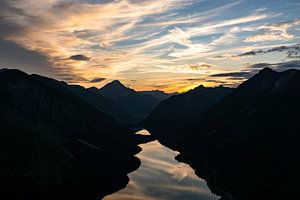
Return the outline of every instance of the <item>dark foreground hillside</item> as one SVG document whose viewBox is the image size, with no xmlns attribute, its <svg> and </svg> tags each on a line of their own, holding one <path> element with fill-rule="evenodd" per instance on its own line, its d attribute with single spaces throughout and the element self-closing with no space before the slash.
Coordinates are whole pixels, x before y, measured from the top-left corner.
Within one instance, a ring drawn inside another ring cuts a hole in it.
<svg viewBox="0 0 300 200">
<path fill-rule="evenodd" d="M 245 200 L 288 199 L 300 199 L 300 193 L 300 114 L 300 70 L 289 70 L 279 73 L 267 68 L 242 84 L 230 94 L 213 106 L 191 126 L 187 127 L 179 141 L 177 148 L 181 153 L 176 159 L 189 163 L 196 171 L 197 175 L 207 180 L 211 190 L 219 195 L 224 199 Z"/>
<path fill-rule="evenodd" d="M 233 91 L 233 89 L 220 86 L 220 87 L 211 88 L 200 85 L 200 86 L 183 94 L 175 95 L 159 103 L 159 104 L 143 121 L 143 126 L 149 130 L 153 134 L 159 137 L 161 142 L 165 143 L 169 146 L 176 147 L 182 136 L 181 134 L 185 131 L 187 126 L 189 126 L 195 122 L 201 114 L 202 114 L 206 111 L 213 105 L 227 95 Z"/>
<path fill-rule="evenodd" d="M 116 102 L 104 96 L 97 93 L 93 92 L 89 89 L 85 89 L 84 87 L 77 85 L 70 85 L 64 84 L 72 93 L 76 95 L 80 98 L 100 111 L 105 113 L 111 116 L 116 119 L 119 123 L 123 123 L 124 124 L 129 125 L 133 124 L 136 120 L 135 117 L 120 106 L 119 107 L 118 102 Z"/>
<path fill-rule="evenodd" d="M 46 200 L 72 199 L 84 200 L 100 198 L 125 186 L 128 181 L 127 174 L 138 168 L 140 162 L 134 155 L 141 150 L 136 144 L 147 140 L 134 135 L 132 131 L 122 125 L 106 114 L 101 112 L 74 94 L 61 83 L 57 81 L 36 75 L 29 75 L 17 70 L 4 70 L 0 70 L 0 182 L 0 199 L 23 200 L 41 199 Z"/>
</svg>

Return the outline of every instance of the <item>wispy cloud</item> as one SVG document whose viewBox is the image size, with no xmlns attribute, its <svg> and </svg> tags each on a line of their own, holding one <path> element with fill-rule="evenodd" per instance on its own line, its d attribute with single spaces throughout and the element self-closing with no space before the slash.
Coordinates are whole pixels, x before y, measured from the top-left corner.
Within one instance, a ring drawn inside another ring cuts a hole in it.
<svg viewBox="0 0 300 200">
<path fill-rule="evenodd" d="M 31 0 L 0 0 L 0 40 L 12 42 L 27 51 L 44 57 L 50 72 L 56 77 L 78 83 L 85 86 L 100 86 L 103 81 L 89 82 L 96 77 L 105 77 L 109 79 L 121 79 L 128 83 L 133 79 L 138 81 L 131 83 L 135 89 L 155 88 L 159 87 L 167 91 L 178 90 L 191 87 L 188 82 L 183 82 L 184 79 L 202 78 L 229 70 L 242 71 L 243 63 L 252 62 L 249 55 L 265 55 L 268 61 L 277 61 L 283 57 L 273 58 L 269 55 L 275 51 L 266 52 L 268 47 L 277 46 L 287 46 L 300 43 L 299 34 L 299 19 L 295 18 L 298 14 L 288 8 L 282 11 L 264 3 L 256 3 L 249 7 L 249 1 L 237 1 L 230 3 L 219 1 L 209 2 L 202 0 L 167 0 L 163 1 L 157 0 L 142 1 L 138 0 L 109 0 L 105 1 L 91 0 L 47 0 L 43 1 Z M 298 59 L 298 49 L 281 50 L 281 53 L 290 59 Z M 285 21 L 281 22 L 279 17 L 285 15 Z M 10 62 L 6 60 L 4 64 L 15 63 L 12 58 Z M 294 9 L 300 5 L 293 5 Z M 226 81 L 220 78 L 219 82 Z M 282 40 L 287 44 L 281 44 Z M 212 81 L 205 84 L 213 84 Z M 262 52 L 257 51 L 262 48 Z"/>
<path fill-rule="evenodd" d="M 185 5 L 184 1 L 179 1 L 168 0 L 163 2 L 155 0 L 143 2 L 132 3 L 128 1 L 113 1 L 108 3 L 98 4 L 90 4 L 86 2 L 76 1 L 53 1 L 55 0 L 35 5 L 35 1 L 5 1 L 6 6 L 0 10 L 5 14 L 1 21 L 10 26 L 21 31 L 15 32 L 9 32 L 1 34 L 3 39 L 13 41 L 23 46 L 28 49 L 40 52 L 48 57 L 55 67 L 68 66 L 75 71 L 86 70 L 91 63 L 87 64 L 62 61 L 62 59 L 71 53 L 75 54 L 79 51 L 84 51 L 92 56 L 98 57 L 102 57 L 106 62 L 113 57 L 115 61 L 124 59 L 119 51 L 115 52 L 112 46 L 115 42 L 125 40 L 132 36 L 124 35 L 142 18 L 149 15 L 157 14 Z M 80 56 L 75 56 L 70 58 L 77 61 Z M 86 33 L 85 36 L 80 37 L 77 33 Z M 36 13 L 32 8 L 39 10 Z M 111 48 L 106 51 L 102 51 L 107 48 Z"/>
<path fill-rule="evenodd" d="M 235 59 L 245 57 L 250 57 L 260 55 L 275 53 L 284 53 L 286 56 L 286 58 L 293 59 L 298 58 L 300 53 L 300 44 L 292 44 L 290 45 L 280 45 L 262 46 L 254 47 L 254 50 L 247 51 L 239 54 L 227 54 L 214 56 L 214 57 L 210 59 L 217 59 L 215 60 L 222 59 Z"/>
<path fill-rule="evenodd" d="M 293 69 L 299 69 L 300 67 L 300 61 L 296 61 L 298 60 L 294 61 L 285 62 L 277 63 L 259 63 L 251 65 L 248 67 L 251 69 L 259 70 L 264 68 L 267 67 L 272 68 L 276 70 L 280 70 Z"/>
<path fill-rule="evenodd" d="M 214 74 L 210 76 L 212 77 L 228 77 L 232 79 L 245 79 L 250 78 L 253 74 L 252 70 L 251 72 L 230 72 L 224 73 Z"/>
<path fill-rule="evenodd" d="M 260 42 L 264 41 L 281 40 L 286 41 L 284 40 L 289 40 L 295 38 L 295 35 L 292 34 L 288 32 L 289 29 L 300 25 L 300 19 L 295 19 L 295 20 L 277 23 L 264 25 L 259 27 L 259 29 L 258 27 L 259 33 L 256 34 L 245 39 L 244 41 L 247 42 Z"/>
<path fill-rule="evenodd" d="M 92 83 L 98 83 L 103 81 L 107 79 L 105 78 L 100 78 L 98 77 L 93 79 L 89 82 Z"/>
<path fill-rule="evenodd" d="M 205 63 L 198 63 L 200 64 L 195 64 L 189 65 L 187 66 L 193 70 L 200 70 L 213 68 L 215 66 Z"/>
<path fill-rule="evenodd" d="M 221 73 L 212 74 L 210 77 L 215 78 L 224 78 L 228 80 L 243 80 L 248 79 L 253 76 L 261 70 L 266 67 L 271 68 L 274 70 L 281 71 L 289 69 L 299 69 L 300 67 L 300 61 L 299 61 L 295 60 L 297 61 L 292 61 L 276 63 L 263 63 L 249 64 L 241 71 L 233 71 Z M 211 80 L 214 81 L 219 81 L 217 80 Z M 227 83 L 226 80 L 225 83 Z"/>
<path fill-rule="evenodd" d="M 73 55 L 68 58 L 72 60 L 85 61 L 89 61 L 90 59 L 90 58 L 84 55 L 76 54 L 78 55 Z"/>
<path fill-rule="evenodd" d="M 264 50 L 262 49 L 258 50 L 254 50 L 242 53 L 242 54 L 237 55 L 238 57 L 249 56 L 253 56 L 262 54 L 266 54 L 276 52 L 287 52 L 288 56 L 288 57 L 292 57 L 293 54 L 297 55 L 297 53 L 300 53 L 300 44 L 295 45 L 285 46 L 285 45 L 272 48 Z"/>
</svg>

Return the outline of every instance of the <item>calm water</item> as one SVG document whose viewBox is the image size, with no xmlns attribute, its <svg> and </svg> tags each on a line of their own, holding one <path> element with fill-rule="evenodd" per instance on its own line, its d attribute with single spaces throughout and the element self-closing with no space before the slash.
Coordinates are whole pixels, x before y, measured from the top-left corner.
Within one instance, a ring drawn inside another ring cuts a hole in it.
<svg viewBox="0 0 300 200">
<path fill-rule="evenodd" d="M 198 178 L 194 173 L 193 169 L 186 164 L 176 161 L 175 157 L 178 153 L 161 145 L 157 140 L 149 143 L 141 145 L 143 149 L 138 155 L 142 163 L 140 168 L 129 175 L 130 181 L 126 188 L 118 192 L 104 198 L 104 200 L 196 200 L 216 200 L 219 198 L 213 195 L 209 190 L 204 180 Z M 136 134 L 149 134 L 145 129 Z"/>
</svg>

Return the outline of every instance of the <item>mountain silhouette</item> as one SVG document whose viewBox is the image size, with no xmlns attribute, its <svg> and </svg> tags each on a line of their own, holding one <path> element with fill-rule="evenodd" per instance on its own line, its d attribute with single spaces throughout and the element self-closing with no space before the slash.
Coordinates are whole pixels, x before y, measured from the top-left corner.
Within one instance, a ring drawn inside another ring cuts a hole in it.
<svg viewBox="0 0 300 200">
<path fill-rule="evenodd" d="M 158 90 L 153 90 L 149 91 L 140 91 L 145 94 L 150 95 L 161 100 L 161 101 L 166 99 L 174 95 L 175 95 L 179 94 L 175 92 L 176 93 L 166 93 L 162 91 Z"/>
<path fill-rule="evenodd" d="M 135 156 L 141 149 L 138 144 L 150 141 L 154 137 L 135 135 L 129 125 L 144 119 L 140 124 L 146 128 L 164 144 L 181 153 L 176 158 L 193 166 L 198 176 L 204 178 L 212 191 L 226 200 L 236 200 L 296 199 L 300 198 L 300 116 L 300 71 L 291 69 L 283 72 L 277 72 L 269 68 L 265 68 L 235 89 L 223 87 L 207 88 L 202 85 L 185 93 L 172 96 L 158 91 L 138 92 L 125 86 L 119 81 L 113 81 L 100 89 L 94 88 L 86 89 L 80 86 L 67 84 L 53 79 L 37 75 L 30 75 L 18 70 L 0 69 L 0 164 L 0 195 L 1 199 L 24 200 L 41 199 L 45 200 L 62 199 L 87 200 L 100 199 L 107 195 L 123 188 L 129 181 L 127 174 L 139 167 L 140 161 Z"/>
<path fill-rule="evenodd" d="M 127 174 L 139 167 L 140 163 L 139 159 L 133 156 L 142 149 L 136 145 L 149 140 L 144 137 L 134 135 L 132 131 L 106 114 L 100 111 L 72 93 L 64 83 L 48 78 L 36 75 L 29 75 L 18 70 L 0 70 L 0 164 L 0 193 L 1 199 L 24 200 L 40 199 L 47 200 L 63 200 L 67 199 L 82 200 L 97 199 L 123 188 L 128 182 Z"/>
<path fill-rule="evenodd" d="M 227 95 L 233 91 L 233 89 L 220 86 L 220 87 L 211 88 L 200 85 L 196 88 L 185 93 L 173 96 L 159 103 L 159 104 L 147 117 L 143 122 L 144 127 L 151 131 L 151 133 L 159 137 L 161 142 L 165 143 L 167 142 L 169 146 L 176 146 L 177 141 L 180 140 L 180 133 L 185 131 L 186 127 L 193 123 L 198 117 L 214 104 Z"/>
<path fill-rule="evenodd" d="M 105 113 L 113 117 L 121 123 L 130 124 L 134 123 L 136 120 L 136 118 L 112 100 L 104 96 L 97 93 L 91 91 L 92 89 L 88 90 L 81 86 L 77 85 L 69 85 L 65 84 L 68 89 L 73 93 L 100 111 Z"/>
<path fill-rule="evenodd" d="M 260 200 L 271 199 L 298 199 L 300 195 L 300 144 L 300 116 L 300 70 L 289 70 L 279 73 L 266 67 L 256 75 L 243 83 L 235 90 L 212 107 L 193 124 L 182 136 L 178 150 L 182 153 L 177 159 L 188 163 L 195 169 L 197 174 L 206 179 L 212 191 L 226 199 Z"/>
<path fill-rule="evenodd" d="M 120 81 L 116 80 L 114 80 L 103 87 L 99 89 L 91 88 L 89 90 L 96 93 L 100 94 L 108 98 L 109 98 L 119 104 L 119 106 L 135 117 L 135 122 L 137 122 L 141 120 L 149 114 L 160 101 L 160 99 L 144 93 L 136 91 L 123 85 Z"/>
</svg>

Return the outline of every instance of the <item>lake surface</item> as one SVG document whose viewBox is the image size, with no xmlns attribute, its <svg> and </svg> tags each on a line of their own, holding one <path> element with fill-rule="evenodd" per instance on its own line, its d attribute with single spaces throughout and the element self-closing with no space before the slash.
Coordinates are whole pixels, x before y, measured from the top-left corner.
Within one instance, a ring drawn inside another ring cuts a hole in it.
<svg viewBox="0 0 300 200">
<path fill-rule="evenodd" d="M 140 159 L 142 164 L 139 169 L 129 174 L 130 181 L 126 188 L 118 192 L 104 198 L 104 200 L 197 200 L 217 200 L 219 198 L 211 193 L 205 181 L 196 176 L 193 169 L 189 165 L 176 161 L 175 157 L 178 153 L 162 145 L 157 140 L 149 143 L 140 145 L 143 150 L 137 155 Z M 136 133 L 145 135 L 149 134 L 145 129 Z"/>
</svg>

